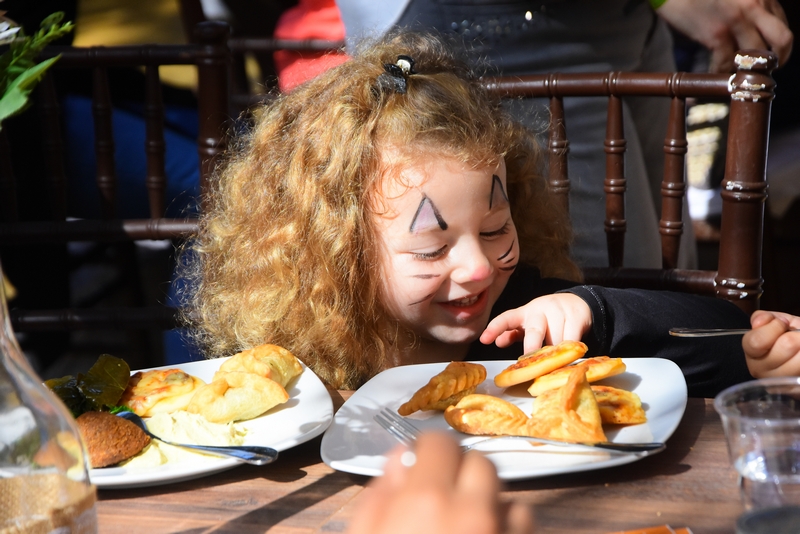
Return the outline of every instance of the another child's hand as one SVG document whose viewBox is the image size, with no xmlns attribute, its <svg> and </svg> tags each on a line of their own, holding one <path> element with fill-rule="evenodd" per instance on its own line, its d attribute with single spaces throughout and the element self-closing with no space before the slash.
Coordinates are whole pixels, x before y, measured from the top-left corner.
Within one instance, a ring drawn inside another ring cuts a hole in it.
<svg viewBox="0 0 800 534">
<path fill-rule="evenodd" d="M 532 518 L 529 508 L 521 503 L 505 504 L 499 501 L 500 483 L 493 465 L 488 459 L 477 453 L 462 454 L 455 441 L 445 433 L 424 433 L 418 439 L 413 452 L 398 448 L 391 452 L 384 466 L 384 475 L 373 480 L 363 492 L 347 532 L 351 534 L 417 534 L 451 532 L 482 534 L 489 533 L 530 534 L 532 530 Z M 413 464 L 409 466 L 403 455 L 413 460 Z"/>
<path fill-rule="evenodd" d="M 592 322 L 591 310 L 584 300 L 572 293 L 559 293 L 536 298 L 524 306 L 503 313 L 490 321 L 479 340 L 486 345 L 494 342 L 500 347 L 506 347 L 519 340 L 523 340 L 524 354 L 538 349 L 544 344 L 554 345 L 566 340 L 580 341 L 585 333 L 591 328 Z"/>
<path fill-rule="evenodd" d="M 751 374 L 757 378 L 780 376 L 800 376 L 800 332 L 787 332 L 789 328 L 800 329 L 800 317 L 780 312 L 756 311 L 751 317 L 751 324 L 754 329 L 743 336 L 742 344 L 746 358 L 746 362 Z"/>
</svg>

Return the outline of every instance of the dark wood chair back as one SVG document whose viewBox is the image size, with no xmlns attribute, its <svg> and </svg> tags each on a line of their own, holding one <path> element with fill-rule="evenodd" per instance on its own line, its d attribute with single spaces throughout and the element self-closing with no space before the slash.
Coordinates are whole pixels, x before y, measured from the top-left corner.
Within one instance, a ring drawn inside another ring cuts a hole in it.
<svg viewBox="0 0 800 534">
<path fill-rule="evenodd" d="M 196 65 L 198 75 L 197 95 L 199 128 L 197 149 L 200 172 L 201 197 L 219 154 L 226 149 L 226 132 L 230 125 L 229 116 L 227 25 L 219 22 L 205 22 L 197 26 L 195 43 L 187 45 L 157 45 L 79 48 L 71 47 L 52 47 L 46 50 L 46 56 L 61 55 L 53 68 L 63 72 L 70 69 L 92 69 L 92 107 L 95 133 L 96 177 L 103 217 L 95 220 L 67 218 L 67 181 L 58 94 L 51 75 L 46 76 L 36 90 L 33 109 L 26 111 L 31 120 L 40 120 L 46 174 L 40 181 L 48 187 L 39 193 L 40 205 L 34 217 L 28 212 L 21 216 L 18 198 L 19 183 L 14 173 L 14 158 L 5 129 L 0 132 L 0 246 L 5 254 L 26 254 L 30 249 L 56 243 L 76 242 L 119 243 L 140 240 L 184 239 L 198 228 L 196 218 L 165 218 L 165 172 L 164 109 L 158 68 L 163 65 Z M 108 68 L 136 67 L 144 69 L 145 89 L 144 113 L 146 126 L 146 144 L 140 148 L 146 153 L 147 175 L 144 181 L 148 191 L 150 218 L 121 220 L 116 213 L 117 191 L 112 130 L 112 104 L 109 89 Z M 19 332 L 55 330 L 173 328 L 177 323 L 176 310 L 159 307 L 104 309 L 53 309 L 47 310 L 13 309 L 11 313 L 13 327 Z"/>
<path fill-rule="evenodd" d="M 616 287 L 632 287 L 672 290 L 711 295 L 730 300 L 749 313 L 758 308 L 763 284 L 761 268 L 765 202 L 767 194 L 766 168 L 770 114 L 775 84 L 770 74 L 777 64 L 774 55 L 763 51 L 739 51 L 735 75 L 687 73 L 629 73 L 619 72 L 566 74 L 562 73 L 494 79 L 487 82 L 491 90 L 505 97 L 548 97 L 551 116 L 549 127 L 549 183 L 567 210 L 570 185 L 567 164 L 569 144 L 563 110 L 563 98 L 579 96 L 608 96 L 608 116 L 605 144 L 606 170 L 604 185 L 606 204 L 605 226 L 609 263 L 608 268 L 586 268 L 584 272 L 587 283 Z M 722 99 L 730 102 L 725 172 L 722 188 L 722 213 L 717 271 L 677 269 L 678 246 L 686 223 L 681 218 L 685 193 L 684 162 L 687 151 L 686 120 L 686 100 L 691 98 Z M 671 97 L 670 119 L 664 142 L 665 164 L 661 187 L 662 209 L 660 224 L 662 269 L 634 269 L 623 266 L 624 237 L 626 229 L 624 196 L 626 187 L 624 163 L 625 143 L 621 98 L 629 96 Z"/>
</svg>

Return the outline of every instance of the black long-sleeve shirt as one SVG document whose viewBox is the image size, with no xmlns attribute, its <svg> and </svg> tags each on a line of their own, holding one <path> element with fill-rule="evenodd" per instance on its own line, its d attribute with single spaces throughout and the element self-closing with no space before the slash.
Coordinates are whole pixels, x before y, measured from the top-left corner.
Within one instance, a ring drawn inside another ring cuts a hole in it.
<svg viewBox="0 0 800 534">
<path fill-rule="evenodd" d="M 616 289 L 577 284 L 566 280 L 541 278 L 537 270 L 520 266 L 492 310 L 492 317 L 511 309 L 522 306 L 537 297 L 558 292 L 571 292 L 586 301 L 592 312 L 592 329 L 581 339 L 588 347 L 587 356 L 606 355 L 613 357 L 658 357 L 671 360 L 680 367 L 687 381 L 689 397 L 712 397 L 728 386 L 752 379 L 747 369 L 740 336 L 730 336 L 707 338 L 681 338 L 668 335 L 669 328 L 676 327 L 713 328 L 749 328 L 749 317 L 733 304 L 722 299 L 676 292 L 633 289 Z M 522 354 L 522 342 L 502 349 L 494 345 L 484 345 L 477 341 L 472 344 L 467 358 L 474 361 L 481 360 L 516 359 Z"/>
</svg>

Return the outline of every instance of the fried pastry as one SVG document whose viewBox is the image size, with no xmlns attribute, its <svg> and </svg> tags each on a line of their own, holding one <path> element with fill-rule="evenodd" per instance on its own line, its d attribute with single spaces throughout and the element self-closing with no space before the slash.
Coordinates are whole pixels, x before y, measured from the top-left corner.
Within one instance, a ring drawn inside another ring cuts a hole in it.
<svg viewBox="0 0 800 534">
<path fill-rule="evenodd" d="M 209 421 L 215 423 L 225 423 L 249 419 L 259 416 L 274 407 L 287 401 L 289 396 L 284 387 L 275 381 L 254 373 L 240 372 L 230 372 L 215 374 L 215 380 L 197 390 L 187 407 L 186 411 L 202 415 Z"/>
<path fill-rule="evenodd" d="M 586 379 L 586 369 L 580 365 L 571 369 L 566 386 L 548 391 L 536 398 L 531 416 L 527 424 L 527 435 L 570 442 L 593 442 L 606 441 L 597 401 Z"/>
<path fill-rule="evenodd" d="M 144 417 L 152 416 L 157 413 L 171 413 L 185 408 L 198 388 L 206 384 L 205 382 L 178 369 L 156 369 L 148 371 L 138 371 L 131 376 L 126 389 L 119 400 L 120 404 L 128 407 L 138 415 Z"/>
<path fill-rule="evenodd" d="M 619 374 L 625 371 L 626 367 L 621 358 L 611 358 L 607 356 L 599 356 L 584 360 L 574 365 L 583 365 L 586 369 L 586 380 L 591 383 Z M 557 388 L 566 385 L 572 366 L 566 366 L 536 378 L 528 389 L 528 392 L 535 397 L 540 395 L 548 390 Z"/>
<path fill-rule="evenodd" d="M 221 364 L 218 373 L 233 372 L 250 372 L 273 380 L 285 388 L 297 376 L 303 371 L 303 367 L 295 356 L 290 352 L 282 347 L 271 344 L 265 344 L 238 353 Z"/>
<path fill-rule="evenodd" d="M 598 405 L 602 422 L 612 424 L 638 424 L 647 422 L 647 418 L 638 395 L 633 392 L 603 385 L 593 385 L 591 388 L 595 395 Z"/>
<path fill-rule="evenodd" d="M 406 416 L 420 410 L 443 410 L 454 404 L 467 395 L 474 393 L 475 389 L 486 377 L 486 370 L 484 366 L 479 364 L 458 361 L 450 363 L 443 371 L 431 378 L 427 384 L 414 393 L 410 400 L 399 407 L 398 414 Z"/>
<path fill-rule="evenodd" d="M 529 381 L 572 363 L 582 357 L 587 352 L 587 346 L 579 341 L 565 341 L 557 345 L 545 346 L 534 352 L 520 357 L 518 361 L 499 373 L 493 380 L 498 387 L 507 387 Z"/>
<path fill-rule="evenodd" d="M 517 406 L 505 400 L 493 396 L 478 394 L 471 394 L 461 399 L 456 405 L 448 407 L 444 413 L 444 417 L 450 426 L 459 431 L 474 435 L 527 435 L 528 416 Z"/>
<path fill-rule="evenodd" d="M 150 437 L 140 428 L 130 421 L 107 412 L 90 411 L 82 414 L 76 420 L 81 436 L 86 446 L 92 468 L 100 468 L 114 465 L 137 454 L 150 443 Z"/>
</svg>

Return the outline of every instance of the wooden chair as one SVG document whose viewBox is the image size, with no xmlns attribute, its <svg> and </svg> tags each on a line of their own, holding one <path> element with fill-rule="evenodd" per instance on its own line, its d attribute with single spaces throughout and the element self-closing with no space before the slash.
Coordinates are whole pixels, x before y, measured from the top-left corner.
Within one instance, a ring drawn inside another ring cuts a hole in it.
<svg viewBox="0 0 800 534">
<path fill-rule="evenodd" d="M 230 93 L 232 114 L 239 115 L 266 99 L 277 86 L 276 74 L 273 68 L 261 73 L 261 82 L 266 93 L 259 94 L 252 91 L 250 81 L 246 72 L 246 56 L 266 56 L 280 50 L 299 52 L 320 52 L 338 50 L 344 46 L 344 42 L 319 39 L 296 40 L 292 39 L 279 39 L 262 35 L 241 35 L 233 33 L 227 42 L 231 52 L 230 73 Z M 184 28 L 190 36 L 191 29 L 201 22 L 207 20 L 200 0 L 180 0 L 180 11 Z M 275 16 L 274 20 L 264 20 L 259 22 L 265 32 L 270 36 L 277 22 L 277 13 L 273 13 Z"/>
<path fill-rule="evenodd" d="M 64 147 L 59 112 L 59 99 L 52 75 L 46 76 L 36 91 L 33 108 L 26 112 L 24 121 L 40 121 L 45 173 L 35 178 L 48 189 L 39 192 L 36 213 L 21 210 L 19 192 L 30 187 L 15 176 L 15 164 L 24 164 L 10 150 L 6 130 L 0 131 L 0 248 L 3 258 L 35 256 L 36 251 L 70 242 L 86 242 L 116 244 L 144 240 L 181 240 L 196 230 L 196 218 L 171 219 L 165 217 L 164 108 L 158 69 L 162 65 L 196 65 L 199 79 L 197 95 L 199 127 L 197 146 L 201 193 L 205 190 L 217 157 L 226 147 L 226 131 L 229 125 L 227 24 L 207 21 L 196 28 L 197 42 L 189 45 L 156 45 L 88 48 L 52 47 L 46 50 L 47 56 L 61 55 L 53 68 L 59 72 L 87 68 L 92 70 L 92 102 L 97 170 L 98 201 L 102 206 L 102 218 L 95 220 L 68 218 L 66 195 L 68 179 L 63 158 Z M 147 154 L 147 184 L 150 218 L 122 220 L 115 212 L 117 194 L 112 131 L 112 103 L 109 89 L 108 70 L 117 67 L 144 69 L 146 142 L 140 149 Z M 17 332 L 34 332 L 97 329 L 169 329 L 177 324 L 176 310 L 162 306 L 70 309 L 11 309 L 12 325 Z M 57 265 L 44 266 L 43 276 L 65 277 Z"/>
<path fill-rule="evenodd" d="M 587 283 L 616 287 L 633 287 L 681 291 L 718 296 L 731 301 L 748 313 L 758 308 L 763 285 L 761 266 L 764 223 L 764 207 L 767 194 L 766 169 L 770 114 L 775 84 L 770 74 L 777 64 L 773 54 L 761 50 L 739 51 L 735 75 L 684 73 L 625 73 L 621 72 L 535 75 L 486 81 L 492 91 L 506 97 L 540 97 L 549 99 L 551 117 L 549 127 L 549 182 L 567 209 L 570 184 L 567 166 L 569 144 L 563 110 L 563 98 L 578 96 L 608 96 L 608 116 L 605 145 L 606 159 L 606 214 L 605 225 L 609 262 L 608 268 L 588 268 L 584 270 Z M 722 186 L 722 215 L 718 267 L 717 271 L 684 270 L 676 268 L 679 243 L 685 223 L 681 219 L 683 199 L 685 194 L 684 161 L 687 148 L 685 115 L 687 98 L 724 98 L 730 101 L 725 177 Z M 621 98 L 628 96 L 658 96 L 671 98 L 670 120 L 664 143 L 665 163 L 661 189 L 662 209 L 660 224 L 662 259 L 662 269 L 626 269 L 622 263 L 626 226 L 624 204 L 626 181 L 624 170 L 625 142 Z"/>
</svg>

